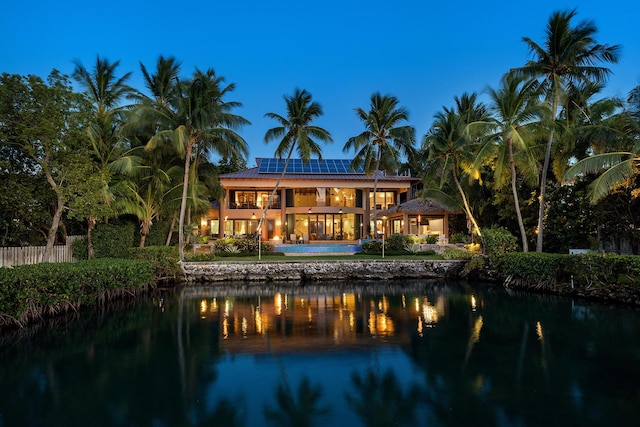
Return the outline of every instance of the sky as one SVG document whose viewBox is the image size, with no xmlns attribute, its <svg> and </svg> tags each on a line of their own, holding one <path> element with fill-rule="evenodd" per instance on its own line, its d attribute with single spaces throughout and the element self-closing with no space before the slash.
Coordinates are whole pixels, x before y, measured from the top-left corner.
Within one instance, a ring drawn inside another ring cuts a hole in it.
<svg viewBox="0 0 640 427">
<path fill-rule="evenodd" d="M 627 97 L 629 91 L 640 83 L 640 2 L 632 0 L 479 1 L 388 0 L 260 1 L 250 0 L 218 1 L 116 0 L 97 2 L 70 0 L 7 0 L 0 7 L 0 73 L 47 76 L 54 68 L 70 76 L 77 61 L 91 71 L 98 56 L 120 62 L 117 75 L 132 72 L 129 85 L 144 90 L 140 62 L 152 71 L 159 56 L 173 56 L 182 63 L 181 76 L 188 79 L 196 68 L 204 71 L 211 68 L 236 88 L 226 100 L 240 102 L 243 106 L 233 111 L 252 122 L 238 132 L 249 144 L 248 166 L 255 165 L 255 157 L 272 157 L 278 142 L 264 143 L 264 133 L 278 123 L 263 116 L 268 112 L 286 115 L 284 98 L 298 88 L 307 90 L 322 107 L 325 113 L 313 123 L 330 131 L 334 142 L 323 146 L 323 158 L 352 158 L 352 153 L 343 153 L 344 142 L 365 130 L 353 110 L 358 107 L 367 110 L 372 93 L 397 96 L 400 105 L 409 111 L 409 124 L 414 126 L 419 144 L 438 111 L 454 105 L 454 97 L 471 92 L 484 93 L 488 87 L 496 87 L 503 73 L 531 59 L 523 36 L 543 44 L 546 24 L 553 11 L 577 9 L 577 21 L 593 21 L 599 29 L 595 39 L 602 44 L 621 45 L 621 61 L 609 67 L 613 72 L 603 96 Z"/>
</svg>

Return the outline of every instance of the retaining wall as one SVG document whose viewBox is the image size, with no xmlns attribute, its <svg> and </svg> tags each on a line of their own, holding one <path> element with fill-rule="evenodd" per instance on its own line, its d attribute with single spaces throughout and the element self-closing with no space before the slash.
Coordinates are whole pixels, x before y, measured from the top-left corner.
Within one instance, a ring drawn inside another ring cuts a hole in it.
<svg viewBox="0 0 640 427">
<path fill-rule="evenodd" d="M 381 260 L 333 260 L 329 261 L 313 260 L 240 262 L 191 262 L 182 264 L 186 282 L 259 281 L 263 282 L 278 281 L 295 281 L 302 282 L 326 280 L 338 280 L 359 279 L 363 280 L 378 279 L 435 278 L 456 277 L 467 261 L 449 260 Z"/>
</svg>

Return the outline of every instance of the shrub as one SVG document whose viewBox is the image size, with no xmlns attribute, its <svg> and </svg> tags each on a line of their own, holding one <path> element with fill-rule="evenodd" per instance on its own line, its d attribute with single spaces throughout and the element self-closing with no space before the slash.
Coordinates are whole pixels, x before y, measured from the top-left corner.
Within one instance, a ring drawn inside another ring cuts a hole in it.
<svg viewBox="0 0 640 427">
<path fill-rule="evenodd" d="M 259 248 L 259 242 L 253 237 L 249 236 L 244 238 L 225 238 L 217 240 L 214 244 L 214 252 L 218 255 L 223 256 L 230 253 L 236 255 L 255 255 L 260 251 L 264 253 L 271 253 L 274 249 L 273 243 L 264 241 L 260 243 L 261 247 Z"/>
<path fill-rule="evenodd" d="M 366 254 L 368 254 L 381 253 L 382 249 L 382 242 L 379 240 L 372 240 L 366 242 L 362 244 L 362 252 Z"/>
<path fill-rule="evenodd" d="M 447 249 L 442 255 L 445 260 L 467 260 L 472 258 L 472 254 L 469 252 L 465 250 L 461 249 Z"/>
<path fill-rule="evenodd" d="M 134 247 L 135 224 L 131 222 L 124 222 L 119 224 L 100 224 L 92 231 L 92 242 L 94 250 L 95 258 L 127 258 L 129 249 Z M 87 243 L 86 237 L 78 239 L 72 243 L 72 253 L 75 258 L 81 260 L 86 260 L 88 256 Z"/>
<path fill-rule="evenodd" d="M 105 259 L 71 263 L 46 263 L 18 266 L 11 269 L 0 268 L 0 314 L 11 317 L 20 324 L 33 318 L 62 311 L 75 310 L 85 305 L 100 305 L 113 298 L 134 294 L 139 290 L 144 289 L 153 282 L 152 267 L 149 262 L 118 259 Z"/>
<path fill-rule="evenodd" d="M 385 251 L 394 252 L 406 252 L 408 246 L 412 244 L 412 239 L 408 236 L 400 234 L 394 234 L 385 239 Z"/>
<path fill-rule="evenodd" d="M 129 253 L 129 258 L 136 260 L 144 260 L 150 262 L 152 266 L 154 280 L 159 281 L 175 280 L 181 273 L 181 269 L 179 265 L 179 257 L 178 248 L 173 246 L 150 246 L 141 248 L 130 248 Z"/>
<path fill-rule="evenodd" d="M 508 230 L 502 227 L 497 228 L 485 229 L 482 230 L 482 242 L 485 254 L 494 266 L 498 267 L 505 254 L 517 251 L 518 245 L 516 237 L 511 234 Z"/>
<path fill-rule="evenodd" d="M 457 232 L 450 236 L 449 241 L 452 244 L 465 243 L 469 243 L 471 242 L 471 238 L 463 233 L 461 232 Z"/>
<path fill-rule="evenodd" d="M 436 236 L 432 235 L 427 235 L 425 238 L 425 242 L 428 244 L 436 244 L 438 240 L 438 239 Z"/>
</svg>

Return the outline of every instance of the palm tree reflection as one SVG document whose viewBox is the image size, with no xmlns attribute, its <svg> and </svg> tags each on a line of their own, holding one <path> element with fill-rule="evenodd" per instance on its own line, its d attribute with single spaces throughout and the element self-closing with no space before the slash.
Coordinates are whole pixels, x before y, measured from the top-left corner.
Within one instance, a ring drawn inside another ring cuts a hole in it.
<svg viewBox="0 0 640 427">
<path fill-rule="evenodd" d="M 297 391 L 296 397 L 285 379 L 279 383 L 275 391 L 276 403 L 276 408 L 265 406 L 264 411 L 265 417 L 272 425 L 280 427 L 297 427 L 312 426 L 314 419 L 322 417 L 330 412 L 329 407 L 319 407 L 318 404 L 322 394 L 322 388 L 319 386 L 313 386 L 310 382 L 307 376 L 302 378 Z"/>
<path fill-rule="evenodd" d="M 345 396 L 346 400 L 361 419 L 365 426 L 389 426 L 393 425 L 408 426 L 416 425 L 416 400 L 421 392 L 421 387 L 414 382 L 405 392 L 394 372 L 390 369 L 381 375 L 370 367 L 365 374 L 352 373 L 351 380 L 356 392 Z"/>
</svg>

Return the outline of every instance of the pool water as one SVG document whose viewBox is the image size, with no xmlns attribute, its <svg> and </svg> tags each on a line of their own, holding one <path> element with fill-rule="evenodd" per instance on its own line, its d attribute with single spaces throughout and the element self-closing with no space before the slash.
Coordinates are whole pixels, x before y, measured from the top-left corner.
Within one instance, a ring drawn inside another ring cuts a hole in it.
<svg viewBox="0 0 640 427">
<path fill-rule="evenodd" d="M 354 254 L 357 252 L 361 251 L 362 246 L 358 244 L 327 244 L 312 243 L 308 244 L 278 244 L 274 245 L 274 251 L 284 253 L 285 255 L 290 254 L 294 254 L 298 255 L 303 254 Z"/>
</svg>

